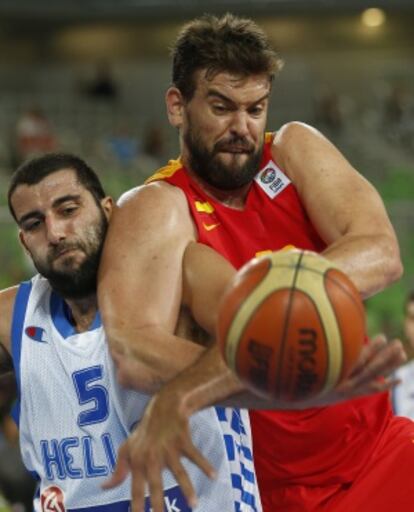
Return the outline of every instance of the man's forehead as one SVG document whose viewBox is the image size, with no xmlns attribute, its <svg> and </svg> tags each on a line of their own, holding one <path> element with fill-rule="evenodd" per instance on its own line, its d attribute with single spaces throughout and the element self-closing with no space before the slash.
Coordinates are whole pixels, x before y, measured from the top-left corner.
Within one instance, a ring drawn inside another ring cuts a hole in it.
<svg viewBox="0 0 414 512">
<path fill-rule="evenodd" d="M 12 205 L 15 210 L 20 209 L 26 209 L 32 207 L 47 207 L 60 197 L 72 195 L 75 196 L 82 195 L 85 190 L 84 186 L 78 181 L 76 173 L 73 169 L 62 169 L 46 176 L 36 184 L 29 184 L 23 183 L 18 185 L 12 195 L 11 200 Z"/>
<path fill-rule="evenodd" d="M 26 193 L 32 193 L 36 191 L 48 191 L 52 192 L 54 190 L 79 190 L 84 188 L 79 182 L 76 173 L 73 169 L 68 168 L 66 169 L 61 169 L 46 176 L 38 182 L 34 184 L 21 184 L 16 187 L 16 193 L 20 190 Z"/>
<path fill-rule="evenodd" d="M 270 79 L 266 74 L 252 75 L 244 75 L 236 74 L 226 71 L 212 71 L 207 69 L 197 70 L 195 77 L 197 88 L 207 92 L 212 88 L 222 88 L 230 90 L 248 90 L 252 95 L 256 90 L 258 95 L 270 89 L 271 85 Z"/>
</svg>

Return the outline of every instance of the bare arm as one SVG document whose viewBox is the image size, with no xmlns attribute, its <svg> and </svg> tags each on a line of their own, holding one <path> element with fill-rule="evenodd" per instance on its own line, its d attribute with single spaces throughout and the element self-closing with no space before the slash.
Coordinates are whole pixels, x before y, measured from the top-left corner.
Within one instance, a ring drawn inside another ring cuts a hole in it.
<svg viewBox="0 0 414 512">
<path fill-rule="evenodd" d="M 189 242 L 194 239 L 194 230 L 186 200 L 181 190 L 164 183 L 156 183 L 133 190 L 124 195 L 111 220 L 101 262 L 98 289 L 99 304 L 111 350 L 119 371 L 118 375 L 122 384 L 150 392 L 157 390 L 162 383 L 170 379 L 200 356 L 204 348 L 174 335 L 182 298 L 182 262 L 185 249 Z"/>
<path fill-rule="evenodd" d="M 11 327 L 13 310 L 15 298 L 17 291 L 17 287 L 13 287 L 0 292 L 0 406 L 3 407 L 8 405 L 14 397 L 16 392 L 14 369 L 10 353 L 11 349 Z"/>
<path fill-rule="evenodd" d="M 388 347 L 384 347 L 384 340 L 378 338 L 374 343 L 366 348 L 360 359 L 360 367 L 364 367 L 365 363 L 375 357 L 374 363 L 362 372 L 357 371 L 347 382 L 345 386 L 326 396 L 312 401 L 294 404 L 278 401 L 250 392 L 226 365 L 217 344 L 208 349 L 194 364 L 176 377 L 162 392 L 169 394 L 169 400 L 186 410 L 186 414 L 190 415 L 201 408 L 214 404 L 255 409 L 299 409 L 336 402 L 355 396 L 388 389 L 392 381 L 376 381 L 377 376 L 388 375 L 406 359 L 400 342 L 394 342 Z M 220 255 L 209 247 L 191 242 L 185 250 L 183 264 L 184 292 L 184 301 L 191 309 L 195 321 L 214 336 L 220 301 L 227 287 L 236 273 L 235 269 Z"/>
<path fill-rule="evenodd" d="M 372 185 L 358 173 L 335 147 L 315 129 L 301 123 L 288 123 L 276 135 L 273 148 L 273 156 L 295 185 L 307 212 L 316 229 L 328 246 L 323 255 L 334 261 L 351 277 L 364 298 L 368 297 L 382 290 L 400 277 L 402 273 L 402 267 L 397 239 L 380 197 Z"/>
<path fill-rule="evenodd" d="M 119 452 L 117 469 L 107 486 L 112 487 L 122 482 L 131 469 L 133 476 L 132 492 L 134 504 L 139 505 L 143 503 L 146 481 L 150 483 L 153 510 L 162 510 L 162 491 L 160 475 L 161 468 L 168 467 L 174 474 L 190 503 L 194 503 L 196 498 L 192 485 L 183 467 L 179 461 L 182 456 L 188 457 L 208 475 L 212 476 L 214 472 L 211 466 L 192 444 L 187 420 L 195 411 L 212 404 L 220 404 L 263 409 L 301 409 L 314 406 L 325 405 L 365 394 L 388 389 L 394 383 L 392 379 L 378 380 L 379 375 L 388 375 L 406 359 L 400 342 L 395 341 L 387 345 L 384 340 L 378 339 L 366 348 L 354 373 L 337 389 L 316 400 L 293 404 L 263 398 L 249 392 L 225 364 L 216 344 L 205 352 L 197 361 L 162 388 L 152 399 L 138 428 L 122 446 Z M 187 305 L 191 307 L 195 320 L 213 333 L 220 299 L 235 271 L 221 256 L 207 247 L 192 243 L 184 253 L 184 297 Z"/>
</svg>

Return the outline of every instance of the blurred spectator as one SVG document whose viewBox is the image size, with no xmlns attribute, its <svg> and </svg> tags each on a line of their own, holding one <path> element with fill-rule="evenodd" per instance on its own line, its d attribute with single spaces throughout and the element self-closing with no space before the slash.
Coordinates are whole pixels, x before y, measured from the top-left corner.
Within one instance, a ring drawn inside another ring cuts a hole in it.
<svg viewBox="0 0 414 512">
<path fill-rule="evenodd" d="M 123 168 L 131 167 L 136 161 L 138 154 L 138 144 L 136 136 L 131 131 L 126 124 L 122 124 L 117 129 L 114 134 L 107 138 L 107 144 L 110 154 L 110 158 L 114 159 L 116 164 Z"/>
<path fill-rule="evenodd" d="M 40 108 L 34 107 L 23 113 L 21 118 L 17 121 L 15 131 L 15 165 L 19 165 L 23 161 L 36 155 L 56 150 L 57 146 L 57 139 L 47 118 Z"/>
<path fill-rule="evenodd" d="M 385 123 L 392 125 L 396 125 L 400 124 L 403 120 L 407 109 L 408 97 L 407 91 L 404 86 L 400 85 L 394 85 L 391 90 L 389 96 L 385 99 L 384 111 Z"/>
<path fill-rule="evenodd" d="M 165 164 L 165 135 L 161 126 L 157 124 L 153 124 L 148 127 L 144 134 L 142 144 L 142 150 L 137 161 L 137 165 L 142 175 L 148 176 L 149 175 Z"/>
<path fill-rule="evenodd" d="M 388 139 L 392 142 L 400 145 L 411 152 L 414 136 L 414 127 L 413 100 L 409 88 L 402 83 L 393 86 L 385 100 L 384 105 L 383 117 L 384 121 L 383 131 Z"/>
<path fill-rule="evenodd" d="M 326 129 L 331 133 L 337 133 L 341 131 L 343 127 L 343 115 L 338 94 L 331 90 L 327 89 L 320 92 L 319 96 L 316 102 L 316 124 L 322 127 L 322 129 Z"/>
<path fill-rule="evenodd" d="M 402 382 L 395 388 L 393 396 L 394 409 L 396 414 L 414 419 L 414 361 L 413 357 L 414 353 L 414 291 L 408 295 L 405 304 L 404 329 L 404 334 L 407 344 L 407 349 L 412 359 L 406 364 L 397 370 L 396 375 Z"/>
<path fill-rule="evenodd" d="M 109 101 L 111 102 L 117 100 L 119 95 L 119 90 L 108 62 L 101 62 L 96 69 L 96 74 L 92 81 L 86 86 L 85 91 L 88 96 L 93 99 Z"/>
</svg>

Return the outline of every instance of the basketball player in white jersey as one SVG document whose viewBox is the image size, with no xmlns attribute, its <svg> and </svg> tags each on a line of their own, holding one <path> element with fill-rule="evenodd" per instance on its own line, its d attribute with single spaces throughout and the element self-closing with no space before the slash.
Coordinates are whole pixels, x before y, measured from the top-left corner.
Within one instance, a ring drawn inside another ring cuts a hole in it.
<svg viewBox="0 0 414 512">
<path fill-rule="evenodd" d="M 40 481 L 34 501 L 34 511 L 125 512 L 131 508 L 131 482 L 127 479 L 118 487 L 104 490 L 102 486 L 114 471 L 117 450 L 139 420 L 149 399 L 147 394 L 122 389 L 117 382 L 112 361 L 109 355 L 97 305 L 96 292 L 96 274 L 107 226 L 113 207 L 112 199 L 106 196 L 95 173 L 80 159 L 66 154 L 51 154 L 27 162 L 18 169 L 12 178 L 8 194 L 10 210 L 19 227 L 19 238 L 39 273 L 29 281 L 0 292 L 0 340 L 5 350 L 3 356 L 12 356 L 20 399 L 12 412 L 19 426 L 22 457 L 27 469 Z M 192 421 L 191 432 L 195 445 L 210 459 L 216 470 L 216 479 L 210 480 L 204 473 L 213 473 L 203 456 L 194 455 L 193 462 L 203 468 L 204 472 L 194 465 L 185 463 L 175 469 L 186 468 L 200 499 L 190 508 L 170 471 L 163 474 L 164 508 L 169 512 L 188 511 L 208 512 L 241 510 L 253 512 L 261 510 L 255 482 L 249 431 L 238 410 L 209 408 L 196 415 Z M 182 339 L 182 343 L 188 343 L 189 363 L 205 349 Z M 197 301 L 185 292 L 188 303 L 197 318 Z M 210 295 L 214 302 L 223 290 L 219 289 Z M 173 353 L 163 355 L 175 366 Z M 189 268 L 183 276 L 192 275 L 198 270 Z M 145 504 L 145 512 L 151 510 L 148 498 Z"/>
</svg>

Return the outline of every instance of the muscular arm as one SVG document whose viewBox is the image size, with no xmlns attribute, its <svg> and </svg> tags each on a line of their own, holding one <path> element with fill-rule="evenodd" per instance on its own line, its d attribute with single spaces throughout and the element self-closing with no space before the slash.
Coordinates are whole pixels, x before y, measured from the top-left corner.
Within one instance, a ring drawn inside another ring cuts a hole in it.
<svg viewBox="0 0 414 512">
<path fill-rule="evenodd" d="M 17 287 L 13 287 L 0 292 L 0 408 L 8 405 L 14 397 L 16 392 L 15 379 L 13 365 L 10 353 L 11 349 L 11 338 L 10 340 L 12 316 Z"/>
<path fill-rule="evenodd" d="M 320 397 L 313 401 L 293 404 L 279 401 L 250 392 L 246 388 L 226 365 L 216 344 L 206 351 L 194 364 L 179 375 L 161 392 L 169 395 L 168 403 L 179 404 L 188 415 L 204 407 L 215 404 L 256 409 L 302 409 L 349 398 L 353 396 L 389 388 L 389 381 L 377 382 L 371 380 L 382 374 L 386 375 L 404 361 L 404 353 L 399 342 L 395 342 L 384 350 L 384 341 L 379 339 L 365 349 L 361 362 L 372 358 L 379 352 L 373 366 L 349 380 L 343 389 L 339 389 L 325 397 Z M 208 247 L 199 244 L 191 243 L 186 249 L 183 262 L 184 274 L 184 299 L 192 311 L 195 321 L 214 335 L 220 301 L 226 288 L 236 273 L 235 269 L 220 255 Z"/>
<path fill-rule="evenodd" d="M 162 383 L 170 379 L 200 356 L 205 348 L 173 335 L 182 299 L 182 262 L 185 249 L 189 242 L 194 239 L 194 231 L 186 200 L 181 190 L 164 183 L 155 183 L 132 191 L 123 196 L 111 220 L 101 262 L 98 289 L 99 304 L 111 350 L 119 369 L 118 375 L 122 384 L 150 392 L 157 390 Z M 127 368 L 133 362 L 135 368 Z"/>
<path fill-rule="evenodd" d="M 287 174 L 296 187 L 307 212 L 316 229 L 328 246 L 324 253 L 326 257 L 333 260 L 349 275 L 365 298 L 379 292 L 401 276 L 402 270 L 397 239 L 380 197 L 372 185 L 357 172 L 334 146 L 315 129 L 300 123 L 288 123 L 276 135 L 273 147 L 273 157 Z"/>
</svg>

